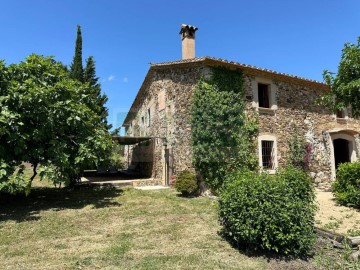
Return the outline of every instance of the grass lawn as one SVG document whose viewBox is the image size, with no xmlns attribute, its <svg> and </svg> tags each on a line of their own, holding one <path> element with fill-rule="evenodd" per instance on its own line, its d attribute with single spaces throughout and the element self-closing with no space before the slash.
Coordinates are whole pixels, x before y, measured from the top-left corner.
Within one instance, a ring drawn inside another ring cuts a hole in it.
<svg viewBox="0 0 360 270">
<path fill-rule="evenodd" d="M 220 227 L 217 222 L 217 202 L 204 197 L 188 199 L 179 197 L 174 190 L 144 191 L 127 188 L 123 189 L 109 188 L 96 189 L 92 188 L 84 188 L 76 190 L 57 189 L 43 186 L 34 189 L 29 197 L 0 197 L 0 269 L 348 269 L 349 265 L 344 259 L 345 251 L 335 250 L 322 240 L 317 244 L 315 256 L 307 261 L 297 260 L 288 261 L 267 257 L 257 254 L 248 254 L 235 249 L 219 235 Z"/>
</svg>

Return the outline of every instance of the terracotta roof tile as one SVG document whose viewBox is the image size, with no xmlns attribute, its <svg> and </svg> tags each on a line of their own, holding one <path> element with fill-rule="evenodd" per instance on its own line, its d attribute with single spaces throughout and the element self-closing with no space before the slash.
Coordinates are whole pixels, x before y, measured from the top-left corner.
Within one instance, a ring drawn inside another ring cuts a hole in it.
<svg viewBox="0 0 360 270">
<path fill-rule="evenodd" d="M 273 74 L 280 75 L 297 79 L 320 84 L 324 84 L 325 83 L 314 80 L 301 77 L 285 73 L 274 71 L 269 69 L 261 68 L 252 65 L 244 64 L 219 58 L 218 58 L 206 56 L 202 57 L 199 57 L 191 59 L 186 59 L 173 61 L 158 63 L 151 63 L 151 66 L 154 67 L 168 66 L 180 64 L 194 63 L 201 62 L 210 61 L 227 64 L 233 65 L 242 68 L 250 69 L 258 71 L 265 72 Z"/>
</svg>

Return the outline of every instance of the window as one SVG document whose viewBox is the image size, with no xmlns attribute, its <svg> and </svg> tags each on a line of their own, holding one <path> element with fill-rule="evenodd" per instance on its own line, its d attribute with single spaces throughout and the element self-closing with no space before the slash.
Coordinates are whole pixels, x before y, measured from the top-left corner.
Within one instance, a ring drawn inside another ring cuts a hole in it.
<svg viewBox="0 0 360 270">
<path fill-rule="evenodd" d="M 344 110 L 337 110 L 336 113 L 336 117 L 339 118 L 345 118 L 345 114 Z"/>
<path fill-rule="evenodd" d="M 161 90 L 158 95 L 158 110 L 161 111 L 165 109 L 166 105 L 165 101 L 166 97 L 166 93 L 165 90 Z"/>
<path fill-rule="evenodd" d="M 265 84 L 258 83 L 258 95 L 259 107 L 266 108 L 270 108 L 270 100 L 269 85 Z"/>
<path fill-rule="evenodd" d="M 150 127 L 151 123 L 151 113 L 150 108 L 148 108 L 147 113 L 147 126 Z"/>
<path fill-rule="evenodd" d="M 278 166 L 277 159 L 277 143 L 276 138 L 274 135 L 268 134 L 270 135 L 266 134 L 264 135 L 260 135 L 258 138 L 258 146 L 259 164 L 261 169 L 266 171 L 271 174 L 275 173 Z"/>
<path fill-rule="evenodd" d="M 142 116 L 141 119 L 141 127 L 144 127 L 145 121 L 144 116 Z"/>
<path fill-rule="evenodd" d="M 261 113 L 270 114 L 275 114 L 277 107 L 276 93 L 278 88 L 277 85 L 270 80 L 263 78 L 257 77 L 253 79 L 251 83 L 252 87 L 252 106 L 258 111 Z"/>
<path fill-rule="evenodd" d="M 262 142 L 261 140 L 262 158 L 262 166 L 264 169 L 271 170 L 275 169 L 274 154 L 274 142 L 272 141 L 263 140 Z"/>
</svg>

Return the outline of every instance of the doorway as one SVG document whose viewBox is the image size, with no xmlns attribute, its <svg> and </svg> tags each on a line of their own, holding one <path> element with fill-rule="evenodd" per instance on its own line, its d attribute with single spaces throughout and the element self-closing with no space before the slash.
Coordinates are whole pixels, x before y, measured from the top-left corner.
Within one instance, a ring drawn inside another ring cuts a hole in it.
<svg viewBox="0 0 360 270">
<path fill-rule="evenodd" d="M 168 185 L 168 186 L 174 184 L 171 182 L 171 178 L 173 174 L 173 162 L 172 149 L 170 148 L 166 148 L 165 151 L 165 184 Z"/>
<path fill-rule="evenodd" d="M 333 140 L 334 151 L 335 165 L 335 169 L 337 169 L 340 164 L 347 162 L 351 162 L 350 147 L 350 143 L 348 140 L 340 138 Z"/>
</svg>

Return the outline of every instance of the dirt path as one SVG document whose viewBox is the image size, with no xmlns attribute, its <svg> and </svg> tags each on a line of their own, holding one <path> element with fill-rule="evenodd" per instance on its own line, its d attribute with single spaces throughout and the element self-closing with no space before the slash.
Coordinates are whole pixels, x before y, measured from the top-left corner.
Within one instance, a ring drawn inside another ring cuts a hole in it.
<svg viewBox="0 0 360 270">
<path fill-rule="evenodd" d="M 360 211 L 355 209 L 337 205 L 336 204 L 333 198 L 332 192 L 316 191 L 319 209 L 315 218 L 317 226 L 340 233 L 348 233 L 350 230 L 355 231 L 359 231 L 358 235 L 360 235 Z"/>
</svg>

